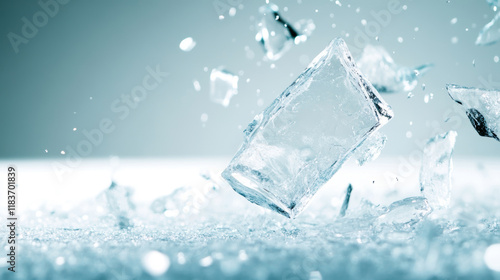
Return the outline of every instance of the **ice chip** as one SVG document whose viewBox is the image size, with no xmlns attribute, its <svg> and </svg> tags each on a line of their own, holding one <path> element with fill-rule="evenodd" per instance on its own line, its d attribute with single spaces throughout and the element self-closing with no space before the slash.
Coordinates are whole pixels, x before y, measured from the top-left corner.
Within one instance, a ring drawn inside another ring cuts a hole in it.
<svg viewBox="0 0 500 280">
<path fill-rule="evenodd" d="M 369 137 L 355 150 L 354 155 L 358 164 L 358 165 L 362 166 L 367 162 L 375 160 L 381 153 L 381 152 L 384 147 L 387 140 L 387 137 L 383 134 L 377 131 Z"/>
<path fill-rule="evenodd" d="M 104 192 L 106 200 L 110 214 L 117 218 L 117 225 L 122 229 L 128 228 L 133 226 L 130 220 L 130 216 L 135 207 L 131 200 L 132 191 L 130 188 L 122 186 L 117 184 L 113 181 L 109 187 Z"/>
<path fill-rule="evenodd" d="M 377 218 L 377 225 L 381 226 L 382 225 L 391 226 L 397 231 L 410 231 L 414 225 L 421 221 L 430 214 L 432 210 L 426 198 L 418 196 L 419 197 L 411 197 L 407 198 L 394 202 L 388 206 L 385 212 Z"/>
<path fill-rule="evenodd" d="M 500 40 L 500 12 L 498 12 L 492 20 L 483 27 L 478 36 L 475 43 L 477 45 L 489 45 L 495 43 Z"/>
<path fill-rule="evenodd" d="M 365 76 L 380 93 L 390 93 L 404 91 L 408 92 L 414 89 L 417 84 L 417 78 L 429 70 L 432 66 L 432 64 L 425 64 L 412 69 L 396 65 L 392 58 L 382 46 L 377 46 L 367 45 L 363 50 L 362 54 L 358 62 L 358 67 Z"/>
<path fill-rule="evenodd" d="M 299 214 L 321 186 L 329 180 L 362 142 L 393 117 L 391 108 L 381 98 L 376 90 L 357 68 L 344 41 L 340 38 L 332 41 L 312 62 L 296 80 L 267 108 L 251 122 L 246 130 L 244 143 L 222 174 L 235 191 L 254 203 L 273 210 L 287 217 L 294 217 Z"/>
<path fill-rule="evenodd" d="M 352 190 L 352 186 L 350 183 L 346 191 L 346 195 L 342 205 L 341 208 L 339 215 L 342 217 L 344 217 L 348 208 L 351 194 Z"/>
<path fill-rule="evenodd" d="M 168 195 L 158 198 L 152 202 L 150 209 L 155 213 L 164 215 L 168 217 L 174 217 L 185 214 L 193 214 L 197 213 L 208 203 L 210 195 L 219 187 L 213 184 L 209 184 L 202 187 L 195 187 L 187 186 L 178 188 Z"/>
<path fill-rule="evenodd" d="M 211 101 L 222 105 L 226 108 L 228 106 L 232 97 L 238 93 L 238 83 L 239 77 L 226 70 L 221 67 L 216 69 L 212 69 L 210 76 L 211 85 L 210 90 L 210 97 Z"/>
<path fill-rule="evenodd" d="M 192 37 L 187 37 L 180 42 L 179 47 L 182 51 L 188 52 L 192 50 L 196 45 L 196 43 Z"/>
<path fill-rule="evenodd" d="M 458 86 L 459 85 L 448 84 L 447 89 L 450 96 L 453 100 L 464 108 L 471 123 L 480 136 L 489 137 L 500 141 L 499 135 L 500 131 L 500 91 Z"/>
<path fill-rule="evenodd" d="M 457 134 L 454 130 L 447 133 L 435 136 L 428 141 L 424 148 L 420 173 L 420 188 L 423 196 L 426 197 L 432 208 L 436 209 L 448 207 L 451 199 L 451 186 L 452 154 Z"/>
</svg>

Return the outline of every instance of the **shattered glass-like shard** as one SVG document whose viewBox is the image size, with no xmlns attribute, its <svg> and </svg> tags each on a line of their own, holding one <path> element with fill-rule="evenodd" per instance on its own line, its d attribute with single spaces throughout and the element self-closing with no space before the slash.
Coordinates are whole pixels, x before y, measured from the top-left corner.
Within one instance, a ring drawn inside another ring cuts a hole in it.
<svg viewBox="0 0 500 280">
<path fill-rule="evenodd" d="M 257 24 L 258 33 L 256 35 L 256 40 L 261 43 L 262 46 L 267 57 L 272 60 L 277 60 L 289 49 L 295 44 L 298 44 L 307 40 L 315 28 L 315 26 L 312 20 L 301 20 L 293 25 L 284 20 L 280 15 L 278 6 L 274 4 L 270 3 L 259 8 L 260 18 Z"/>
<path fill-rule="evenodd" d="M 454 130 L 447 133 L 435 136 L 429 140 L 424 148 L 421 168 L 420 173 L 420 186 L 422 194 L 428 201 L 432 208 L 437 209 L 442 208 L 446 208 L 449 206 L 451 197 L 451 186 L 452 154 L 456 139 L 457 134 Z"/>
<path fill-rule="evenodd" d="M 245 131 L 246 136 L 243 144 L 222 175 L 236 191 L 253 203 L 269 208 L 287 217 L 294 217 L 302 211 L 305 206 L 322 185 L 330 179 L 363 141 L 391 119 L 393 114 L 390 108 L 381 98 L 376 90 L 357 68 L 343 39 L 335 39 L 318 55 L 297 79 L 267 108 L 251 122 Z"/>
<path fill-rule="evenodd" d="M 393 203 L 387 207 L 386 211 L 382 215 L 377 218 L 377 225 L 385 225 L 392 226 L 395 230 L 400 231 L 408 231 L 412 229 L 414 225 L 421 221 L 431 213 L 432 209 L 429 205 L 427 199 L 423 197 L 418 196 L 416 197 L 411 197 L 400 200 Z"/>
<path fill-rule="evenodd" d="M 238 83 L 239 77 L 224 69 L 220 67 L 216 69 L 212 69 L 210 76 L 211 85 L 210 90 L 210 98 L 212 102 L 220 104 L 226 107 L 228 106 L 232 97 L 238 93 Z"/>
<path fill-rule="evenodd" d="M 448 84 L 447 89 L 450 96 L 455 102 L 461 105 L 466 111 L 466 113 L 471 123 L 480 136 L 489 137 L 500 141 L 500 91 L 458 86 L 459 85 Z"/>
<path fill-rule="evenodd" d="M 483 27 L 478 36 L 475 43 L 477 45 L 489 45 L 498 42 L 500 39 L 500 12 L 498 12 L 492 20 Z"/>
<path fill-rule="evenodd" d="M 113 181 L 109 187 L 104 192 L 106 200 L 110 214 L 114 216 L 117 220 L 117 225 L 122 229 L 128 228 L 133 226 L 130 220 L 130 216 L 135 207 L 131 200 L 132 191 L 130 188 L 122 186 L 117 184 Z"/>
<path fill-rule="evenodd" d="M 202 187 L 195 187 L 187 186 L 176 189 L 168 195 L 158 198 L 152 202 L 150 209 L 155 213 L 164 215 L 168 217 L 175 217 L 184 214 L 193 214 L 197 213 L 208 203 L 210 195 L 218 188 L 216 185 L 210 184 Z"/>
<path fill-rule="evenodd" d="M 378 131 L 377 131 L 365 140 L 363 144 L 355 150 L 354 156 L 358 164 L 358 165 L 362 166 L 367 162 L 375 160 L 380 155 L 382 150 L 384 147 L 387 140 L 386 136 Z"/>
<path fill-rule="evenodd" d="M 382 46 L 377 46 L 367 45 L 363 50 L 362 54 L 357 64 L 362 73 L 364 73 L 366 77 L 380 93 L 390 93 L 404 91 L 411 91 L 417 86 L 417 78 L 429 70 L 434 65 L 430 64 L 425 64 L 412 69 L 405 67 L 401 67 L 395 64 L 392 58 Z"/>
<path fill-rule="evenodd" d="M 352 186 L 350 183 L 346 191 L 346 195 L 342 205 L 341 208 L 339 215 L 342 217 L 344 217 L 348 208 L 351 194 L 352 192 Z"/>
</svg>

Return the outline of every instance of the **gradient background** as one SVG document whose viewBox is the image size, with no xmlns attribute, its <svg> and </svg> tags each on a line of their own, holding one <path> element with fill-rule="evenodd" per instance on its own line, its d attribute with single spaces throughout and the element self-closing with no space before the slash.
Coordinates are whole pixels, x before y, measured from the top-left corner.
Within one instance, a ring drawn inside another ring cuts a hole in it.
<svg viewBox="0 0 500 280">
<path fill-rule="evenodd" d="M 387 9 L 387 1 L 342 1 L 342 7 L 329 1 L 274 1 L 281 9 L 282 17 L 292 23 L 302 19 L 313 19 L 317 28 L 306 43 L 294 47 L 271 67 L 271 62 L 263 60 L 263 51 L 255 40 L 255 18 L 259 7 L 264 1 L 219 0 L 215 1 L 96 1 L 79 1 L 73 0 L 59 9 L 27 44 L 21 44 L 16 55 L 6 35 L 10 32 L 21 34 L 23 16 L 30 20 L 41 8 L 37 1 L 0 1 L 0 51 L 1 55 L 0 66 L 0 125 L 2 132 L 0 143 L 0 158 L 64 158 L 60 151 L 77 145 L 84 138 L 82 131 L 97 128 L 101 119 L 110 118 L 117 127 L 87 157 L 130 156 L 153 157 L 173 156 L 232 156 L 243 140 L 242 131 L 255 115 L 260 112 L 297 77 L 309 62 L 335 37 L 343 37 L 356 58 L 362 45 L 357 38 L 358 30 L 363 31 L 362 19 L 379 24 L 372 13 Z M 382 155 L 405 155 L 418 148 L 421 141 L 450 129 L 458 130 L 455 156 L 500 156 L 500 145 L 495 140 L 478 136 L 461 110 L 448 96 L 445 87 L 446 83 L 500 89 L 500 63 L 494 63 L 494 56 L 500 56 L 500 44 L 484 47 L 473 45 L 482 27 L 493 18 L 494 13 L 485 1 L 434 0 L 400 1 L 408 7 L 399 14 L 393 14 L 387 25 L 381 28 L 378 42 L 372 37 L 370 43 L 383 45 L 400 65 L 413 66 L 431 62 L 436 66 L 423 77 L 409 100 L 405 93 L 383 95 L 384 99 L 393 107 L 395 118 L 382 129 L 389 139 Z M 122 121 L 111 110 L 110 104 L 123 94 L 129 94 L 134 86 L 141 85 L 147 65 L 170 73 L 160 86 L 152 92 Z M 209 101 L 209 71 L 221 65 L 240 76 L 239 91 L 227 109 Z M 190 53 L 179 50 L 179 41 L 190 36 L 198 43 Z M 234 4 L 237 10 L 235 17 L 230 17 L 226 8 Z M 201 92 L 194 91 L 193 80 L 201 82 Z M 429 103 L 424 103 L 424 95 L 432 93 L 434 97 Z M 204 125 L 199 118 L 206 112 L 208 120 Z M 219 3 L 227 3 L 221 11 L 214 7 Z M 459 20 L 454 25 L 449 22 L 455 17 Z M 452 44 L 452 37 L 458 37 L 458 43 Z M 426 83 L 426 89 L 422 90 L 420 83 Z M 218 20 L 221 12 L 226 19 Z M 404 41 L 399 43 L 397 37 L 402 37 Z"/>
</svg>

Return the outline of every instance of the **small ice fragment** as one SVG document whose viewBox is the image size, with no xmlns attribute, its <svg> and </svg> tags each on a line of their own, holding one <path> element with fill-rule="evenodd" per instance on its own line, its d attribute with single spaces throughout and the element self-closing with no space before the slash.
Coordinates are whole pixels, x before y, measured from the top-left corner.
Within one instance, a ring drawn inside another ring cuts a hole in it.
<svg viewBox="0 0 500 280">
<path fill-rule="evenodd" d="M 456 17 L 454 18 L 452 18 L 450 22 L 452 25 L 456 24 L 458 20 Z"/>
<path fill-rule="evenodd" d="M 210 99 L 214 102 L 222 105 L 226 108 L 228 106 L 232 97 L 238 93 L 238 83 L 239 77 L 224 69 L 220 67 L 216 69 L 212 69 L 210 76 L 211 85 L 210 92 Z"/>
<path fill-rule="evenodd" d="M 358 164 L 358 165 L 362 166 L 367 162 L 375 160 L 380 155 L 382 150 L 384 147 L 387 140 L 387 137 L 383 134 L 377 131 L 369 137 L 355 150 L 354 155 Z"/>
<path fill-rule="evenodd" d="M 420 173 L 420 189 L 424 197 L 426 197 L 431 207 L 435 209 L 442 208 L 446 208 L 449 206 L 451 197 L 451 172 L 453 168 L 452 160 L 452 156 L 457 134 L 454 130 L 447 133 L 435 136 L 429 140 L 424 148 Z"/>
<path fill-rule="evenodd" d="M 382 100 L 377 91 L 357 68 L 343 39 L 337 38 L 330 43 L 312 62 L 296 80 L 266 109 L 251 122 L 245 131 L 246 136 L 242 146 L 222 174 L 234 190 L 252 202 L 275 211 L 287 217 L 294 217 L 300 213 L 320 187 L 330 179 L 363 141 L 391 119 L 393 114 L 389 106 Z"/>
<path fill-rule="evenodd" d="M 194 80 L 193 83 L 194 88 L 196 91 L 200 91 L 201 90 L 201 86 L 198 80 Z"/>
<path fill-rule="evenodd" d="M 323 279 L 321 274 L 320 271 L 311 271 L 309 275 L 309 280 L 321 280 Z"/>
<path fill-rule="evenodd" d="M 170 261 L 169 257 L 162 253 L 157 251 L 150 251 L 143 256 L 141 261 L 145 271 L 154 277 L 163 275 L 169 268 L 170 266 Z"/>
<path fill-rule="evenodd" d="M 187 37 L 180 42 L 179 47 L 182 51 L 188 52 L 192 50 L 195 47 L 196 43 L 193 39 L 192 37 Z"/>
<path fill-rule="evenodd" d="M 499 6 L 499 0 L 487 0 L 488 3 L 492 6 Z"/>
<path fill-rule="evenodd" d="M 461 105 L 466 111 L 466 113 L 471 123 L 480 136 L 490 137 L 500 141 L 499 135 L 500 133 L 500 91 L 458 86 L 459 85 L 448 84 L 447 89 L 450 96 L 455 102 Z"/>
<path fill-rule="evenodd" d="M 216 184 L 211 184 L 201 187 L 182 187 L 178 188 L 168 195 L 158 198 L 152 202 L 150 209 L 155 213 L 164 215 L 167 217 L 175 217 L 184 214 L 197 214 L 208 202 L 210 197 L 217 188 Z"/>
<path fill-rule="evenodd" d="M 199 261 L 200 265 L 200 266 L 204 267 L 208 267 L 208 266 L 212 265 L 213 261 L 213 258 L 210 256 L 206 256 L 208 257 L 203 258 Z"/>
<path fill-rule="evenodd" d="M 432 212 L 432 208 L 430 207 L 426 198 L 422 197 L 411 197 L 401 200 L 397 201 L 388 206 L 386 211 L 381 215 L 377 219 L 377 225 L 386 225 L 393 226 L 395 230 L 400 231 L 408 231 L 412 229 L 414 225 L 421 221 Z"/>
<path fill-rule="evenodd" d="M 350 198 L 352 190 L 352 186 L 350 183 L 346 191 L 346 195 L 342 205 L 341 208 L 339 216 L 344 217 L 348 208 Z"/>
<path fill-rule="evenodd" d="M 483 27 L 478 36 L 475 43 L 477 45 L 489 45 L 495 43 L 500 40 L 500 12 L 498 12 L 492 20 Z"/>
<path fill-rule="evenodd" d="M 413 90 L 417 84 L 417 78 L 429 70 L 434 65 L 430 64 L 425 64 L 415 68 L 400 67 L 394 63 L 392 58 L 382 46 L 377 46 L 367 45 L 364 49 L 360 58 L 358 61 L 358 68 L 364 73 L 366 77 L 380 93 L 389 93 L 403 91 L 407 92 Z"/>
<path fill-rule="evenodd" d="M 132 211 L 135 207 L 131 200 L 132 191 L 130 188 L 121 186 L 117 184 L 113 181 L 109 187 L 104 192 L 110 214 L 114 216 L 117 220 L 117 224 L 121 230 L 122 229 L 133 227 L 129 217 Z"/>
<path fill-rule="evenodd" d="M 491 245 L 486 249 L 484 256 L 484 261 L 488 268 L 495 271 L 500 272 L 500 243 L 495 244 Z"/>
<path fill-rule="evenodd" d="M 62 149 L 60 153 L 63 155 L 65 155 L 67 153 L 63 150 Z"/>
</svg>

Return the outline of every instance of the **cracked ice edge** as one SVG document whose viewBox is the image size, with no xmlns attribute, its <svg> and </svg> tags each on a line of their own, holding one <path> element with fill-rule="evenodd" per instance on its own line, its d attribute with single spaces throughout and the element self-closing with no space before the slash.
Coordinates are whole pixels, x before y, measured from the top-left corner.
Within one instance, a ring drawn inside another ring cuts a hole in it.
<svg viewBox="0 0 500 280">
<path fill-rule="evenodd" d="M 343 39 L 335 38 L 329 44 L 321 53 L 317 55 L 309 65 L 290 86 L 287 87 L 261 114 L 257 115 L 244 131 L 245 135 L 244 142 L 229 164 L 227 168 L 222 172 L 222 176 L 235 191 L 253 203 L 277 212 L 285 217 L 292 218 L 299 214 L 321 186 L 329 180 L 352 154 L 354 150 L 360 146 L 365 140 L 379 128 L 387 123 L 394 116 L 391 107 L 383 101 L 378 92 L 359 70 L 356 65 Z M 248 178 L 243 178 L 243 180 L 248 182 L 247 186 L 234 177 L 235 171 L 239 171 L 237 174 L 242 177 L 245 174 L 249 175 L 253 170 L 245 170 L 246 172 L 242 174 L 241 170 L 235 170 L 235 162 L 239 157 L 247 148 L 253 138 L 256 131 L 267 124 L 271 116 L 277 113 L 283 105 L 288 103 L 289 96 L 294 95 L 293 91 L 298 84 L 306 81 L 308 76 L 314 75 L 325 62 L 331 59 L 335 55 L 346 71 L 346 77 L 353 87 L 357 88 L 359 92 L 362 92 L 377 118 L 378 122 L 371 130 L 366 133 L 361 141 L 349 149 L 333 167 L 329 171 L 326 176 L 320 177 L 314 182 L 315 190 L 308 196 L 304 197 L 292 208 L 290 208 L 280 201 L 280 199 L 270 192 L 260 188 L 260 186 L 253 184 L 252 180 Z"/>
</svg>

